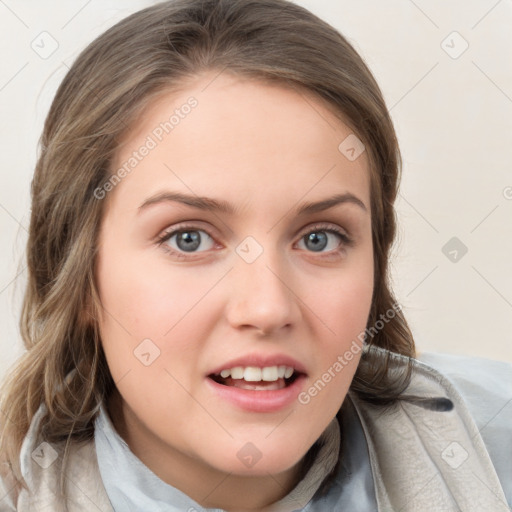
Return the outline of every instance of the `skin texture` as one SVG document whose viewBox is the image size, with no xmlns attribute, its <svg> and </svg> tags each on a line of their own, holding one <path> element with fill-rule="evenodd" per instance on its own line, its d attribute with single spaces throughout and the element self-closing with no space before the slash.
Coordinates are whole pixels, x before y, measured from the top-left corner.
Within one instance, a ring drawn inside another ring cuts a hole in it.
<svg viewBox="0 0 512 512">
<path fill-rule="evenodd" d="M 103 309 L 99 323 L 105 355 L 118 390 L 107 404 L 115 427 L 134 453 L 161 479 L 183 491 L 204 506 L 233 510 L 260 510 L 287 494 L 295 486 L 302 458 L 335 416 L 346 395 L 361 354 L 357 354 L 306 406 L 297 400 L 279 412 L 247 412 L 217 396 L 206 384 L 207 374 L 232 359 L 249 353 L 290 355 L 304 365 L 307 375 L 302 390 L 306 390 L 329 369 L 366 327 L 373 289 L 373 265 L 368 161 L 365 153 L 351 162 L 337 148 L 351 132 L 321 101 L 292 89 L 224 74 L 197 75 L 180 93 L 167 93 L 151 104 L 120 146 L 114 170 L 123 165 L 155 129 L 192 96 L 199 102 L 103 199 L 107 202 L 100 233 L 96 277 Z M 232 204 L 235 214 L 205 211 L 175 202 L 162 202 L 139 208 L 149 197 L 168 191 L 215 198 Z M 187 222 L 203 239 L 196 252 L 180 251 L 176 237 L 159 245 L 158 237 Z M 324 211 L 297 216 L 294 211 L 299 205 L 347 193 L 357 196 L 366 208 L 347 202 Z M 322 251 L 311 250 L 303 235 L 322 232 L 335 226 L 352 239 L 351 245 L 327 232 L 328 244 Z M 249 264 L 234 249 L 250 235 L 264 251 Z M 245 466 L 236 454 L 249 441 L 261 452 L 261 459 L 251 468 Z M 152 362 L 147 367 L 133 353 L 145 338 Z"/>
</svg>

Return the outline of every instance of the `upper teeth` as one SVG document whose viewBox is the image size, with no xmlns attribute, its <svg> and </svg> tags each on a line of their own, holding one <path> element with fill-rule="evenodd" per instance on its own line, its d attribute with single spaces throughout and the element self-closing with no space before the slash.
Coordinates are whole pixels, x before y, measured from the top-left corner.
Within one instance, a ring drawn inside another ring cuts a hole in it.
<svg viewBox="0 0 512 512">
<path fill-rule="evenodd" d="M 272 366 L 270 367 L 265 367 L 261 368 L 257 367 L 236 367 L 229 369 L 225 369 L 220 372 L 221 377 L 226 378 L 231 376 L 234 379 L 243 379 L 248 382 L 267 381 L 276 381 L 280 378 L 290 378 L 294 372 L 293 367 L 283 366 Z"/>
</svg>

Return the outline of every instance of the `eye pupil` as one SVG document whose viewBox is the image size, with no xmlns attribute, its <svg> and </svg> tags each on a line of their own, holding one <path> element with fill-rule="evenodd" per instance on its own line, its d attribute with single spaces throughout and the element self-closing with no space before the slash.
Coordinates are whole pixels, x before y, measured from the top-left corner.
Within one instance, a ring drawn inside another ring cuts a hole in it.
<svg viewBox="0 0 512 512">
<path fill-rule="evenodd" d="M 328 241 L 325 232 L 315 232 L 305 236 L 305 243 L 308 248 L 314 251 L 319 251 L 323 250 L 326 246 Z M 309 244 L 310 241 L 312 245 Z"/>
<path fill-rule="evenodd" d="M 190 252 L 195 250 L 199 247 L 201 240 L 200 234 L 196 231 L 188 231 L 182 232 L 177 234 L 177 238 L 176 243 L 180 250 Z"/>
</svg>

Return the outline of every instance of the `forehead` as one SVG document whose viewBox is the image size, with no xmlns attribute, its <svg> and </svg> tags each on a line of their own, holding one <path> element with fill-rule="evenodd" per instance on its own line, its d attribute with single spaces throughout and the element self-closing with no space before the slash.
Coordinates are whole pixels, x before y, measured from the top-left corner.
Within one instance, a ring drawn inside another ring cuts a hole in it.
<svg viewBox="0 0 512 512">
<path fill-rule="evenodd" d="M 278 201 L 296 200 L 300 197 L 312 200 L 321 195 L 350 191 L 355 192 L 369 205 L 369 176 L 367 155 L 364 151 L 357 159 L 349 159 L 343 151 L 345 143 L 355 137 L 351 128 L 337 117 L 327 103 L 306 92 L 258 80 L 236 77 L 225 72 L 220 74 L 206 73 L 188 81 L 179 91 L 163 93 L 149 105 L 126 134 L 118 150 L 112 172 L 123 167 L 129 171 L 112 194 L 120 200 L 134 201 L 142 196 L 169 188 L 199 195 L 215 194 L 233 202 Z"/>
</svg>

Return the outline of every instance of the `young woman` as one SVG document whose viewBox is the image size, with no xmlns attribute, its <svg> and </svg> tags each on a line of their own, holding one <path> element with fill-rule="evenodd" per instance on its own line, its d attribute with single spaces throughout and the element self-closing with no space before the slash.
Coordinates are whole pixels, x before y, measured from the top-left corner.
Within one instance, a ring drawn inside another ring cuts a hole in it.
<svg viewBox="0 0 512 512">
<path fill-rule="evenodd" d="M 431 360 L 461 377 L 451 379 L 415 358 L 413 338 L 387 281 L 388 254 L 395 235 L 394 206 L 401 162 L 393 126 L 377 84 L 361 58 L 339 33 L 309 12 L 285 0 L 175 0 L 140 11 L 107 31 L 82 52 L 59 88 L 47 118 L 32 187 L 32 213 L 28 246 L 29 281 L 23 309 L 22 330 L 27 350 L 3 387 L 0 510 L 104 511 L 198 511 L 206 509 L 233 511 L 350 511 L 507 510 L 512 502 L 510 365 L 461 358 Z"/>
</svg>

